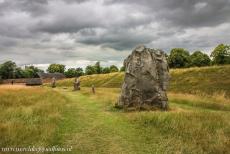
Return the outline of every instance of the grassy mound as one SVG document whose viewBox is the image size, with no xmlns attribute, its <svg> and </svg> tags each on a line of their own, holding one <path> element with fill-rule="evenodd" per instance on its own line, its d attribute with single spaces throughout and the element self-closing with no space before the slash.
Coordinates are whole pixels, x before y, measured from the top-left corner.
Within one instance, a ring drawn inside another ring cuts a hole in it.
<svg viewBox="0 0 230 154">
<path fill-rule="evenodd" d="M 170 91 L 184 93 L 211 95 L 215 95 L 216 94 L 225 96 L 230 97 L 230 65 L 225 65 L 227 66 L 217 66 L 197 68 L 179 69 L 174 69 L 170 70 L 171 77 L 170 86 Z M 93 85 L 97 87 L 116 88 L 120 88 L 122 84 L 124 77 L 124 73 L 112 73 L 108 74 L 103 74 L 95 75 L 83 76 L 80 78 L 82 87 L 89 87 Z M 73 83 L 74 79 L 66 79 L 58 82 L 58 86 L 63 86 L 67 87 L 69 86 L 73 86 Z"/>
</svg>

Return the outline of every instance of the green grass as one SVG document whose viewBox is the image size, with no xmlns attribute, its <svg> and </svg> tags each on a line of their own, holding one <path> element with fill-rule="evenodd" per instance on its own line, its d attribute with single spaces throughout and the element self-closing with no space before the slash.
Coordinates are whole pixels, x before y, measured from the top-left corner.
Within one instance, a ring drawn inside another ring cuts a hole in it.
<svg viewBox="0 0 230 154">
<path fill-rule="evenodd" d="M 0 118 L 1 125 L 0 126 L 0 147 L 9 147 L 42 146 L 49 147 L 55 145 L 62 147 L 68 147 L 72 146 L 72 152 L 67 153 L 100 153 L 104 154 L 115 153 L 135 153 L 139 154 L 152 153 L 227 153 L 230 149 L 230 124 L 229 120 L 230 116 L 230 106 L 228 98 L 217 101 L 213 98 L 205 98 L 197 96 L 169 93 L 170 103 L 170 110 L 167 112 L 162 111 L 140 112 L 124 112 L 115 108 L 114 105 L 120 92 L 119 88 L 96 88 L 96 94 L 93 95 L 90 88 L 82 88 L 81 91 L 72 91 L 72 88 L 58 88 L 54 89 L 43 87 L 37 88 L 9 89 L 0 90 L 0 103 L 1 107 Z"/>
<path fill-rule="evenodd" d="M 72 145 L 75 153 L 138 153 L 142 154 L 149 153 L 227 153 L 230 149 L 230 126 L 229 119 L 230 115 L 229 110 L 223 110 L 220 106 L 216 108 L 214 107 L 223 104 L 229 109 L 230 104 L 225 102 L 216 102 L 209 106 L 200 106 L 200 102 L 193 102 L 188 99 L 179 100 L 175 94 L 170 94 L 170 102 L 171 106 L 169 112 L 158 111 L 154 112 L 125 112 L 115 109 L 113 105 L 117 98 L 119 93 L 119 89 L 113 88 L 98 88 L 95 95 L 92 94 L 90 88 L 84 88 L 79 92 L 73 92 L 69 89 L 65 90 L 59 89 L 59 91 L 72 100 L 74 100 L 69 106 L 64 115 L 67 116 L 61 123 L 61 127 L 60 134 L 65 134 L 61 144 L 64 145 Z M 203 103 L 210 104 L 208 98 Z M 198 100 L 202 101 L 200 97 L 193 96 Z M 183 102 L 187 100 L 187 104 Z"/>
<path fill-rule="evenodd" d="M 230 97 L 230 65 L 223 66 L 217 66 L 197 68 L 179 69 L 174 69 L 170 70 L 171 79 L 170 84 L 169 90 L 172 92 L 186 93 L 203 95 L 224 95 L 224 97 Z M 117 88 L 121 87 L 124 77 L 124 73 L 111 73 L 109 74 L 104 74 L 96 75 L 84 76 L 80 78 L 82 87 L 90 87 L 93 85 L 97 87 Z M 74 79 L 66 79 L 58 82 L 58 86 L 62 86 L 66 87 L 73 86 Z"/>
</svg>

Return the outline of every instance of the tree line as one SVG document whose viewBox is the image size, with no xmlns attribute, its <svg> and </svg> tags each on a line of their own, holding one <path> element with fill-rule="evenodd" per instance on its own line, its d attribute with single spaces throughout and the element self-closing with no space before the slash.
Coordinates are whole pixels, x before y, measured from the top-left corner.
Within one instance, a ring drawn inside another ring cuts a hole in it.
<svg viewBox="0 0 230 154">
<path fill-rule="evenodd" d="M 44 71 L 34 66 L 25 66 L 25 67 L 23 70 L 22 68 L 17 66 L 15 62 L 9 61 L 6 62 L 2 64 L 0 64 L 0 79 L 9 79 L 26 78 L 34 78 L 38 77 L 38 73 L 40 72 L 44 72 Z"/>
<path fill-rule="evenodd" d="M 117 66 L 113 65 L 112 65 L 109 67 L 102 67 L 100 64 L 100 62 L 97 62 L 93 65 L 89 65 L 85 68 L 85 72 L 81 67 L 76 68 L 72 68 L 66 69 L 66 66 L 62 64 L 51 64 L 49 65 L 47 70 L 45 70 L 49 73 L 63 73 L 67 78 L 78 77 L 83 75 L 102 74 L 109 73 L 113 72 L 124 71 L 124 67 L 121 67 L 119 70 Z M 40 72 L 44 72 L 44 71 L 34 66 L 25 66 L 25 68 L 18 67 L 15 62 L 9 61 L 6 62 L 0 65 L 0 79 L 9 79 L 28 78 L 35 78 L 39 77 L 38 74 Z"/>
<path fill-rule="evenodd" d="M 210 57 L 206 54 L 200 51 L 196 51 L 191 54 L 186 49 L 180 48 L 175 48 L 171 50 L 169 55 L 166 54 L 167 60 L 170 68 L 179 68 L 196 67 L 194 66 L 200 67 L 204 66 L 217 65 L 230 64 L 230 45 L 219 44 L 214 50 L 213 50 L 210 56 Z M 99 62 L 97 62 L 93 65 L 89 65 L 85 68 L 85 72 L 82 68 L 79 67 L 66 69 L 65 65 L 61 64 L 50 64 L 46 72 L 53 73 L 57 72 L 65 74 L 65 76 L 69 78 L 83 76 L 81 75 L 103 74 L 114 72 L 124 71 L 125 70 L 124 66 L 119 69 L 116 65 L 112 65 L 108 67 L 102 67 Z M 6 79 L 29 78 L 34 78 L 38 77 L 38 73 L 40 72 L 44 72 L 44 71 L 34 66 L 25 66 L 24 70 L 23 68 L 17 66 L 15 62 L 9 61 L 6 62 L 0 65 L 0 79 Z"/>
<path fill-rule="evenodd" d="M 101 74 L 111 73 L 112 72 L 124 71 L 124 67 L 121 67 L 120 70 L 117 66 L 113 65 L 109 66 L 111 67 L 102 67 L 100 64 L 100 62 L 97 62 L 93 65 L 88 65 L 85 69 L 85 71 L 83 71 L 83 69 L 79 67 L 77 68 L 70 68 L 66 70 L 65 67 L 65 65 L 59 64 L 52 64 L 48 66 L 47 72 L 52 73 L 58 72 L 61 73 L 65 74 L 65 76 L 69 78 L 82 76 L 83 75 Z"/>
<path fill-rule="evenodd" d="M 190 55 L 189 51 L 186 50 L 182 48 L 176 48 L 172 49 L 169 55 L 166 55 L 169 67 L 172 68 L 182 68 L 193 67 L 197 66 L 198 67 L 214 65 L 219 65 L 230 64 L 230 45 L 219 44 L 214 50 L 213 50 L 210 56 L 210 57 L 206 54 L 200 51 L 196 51 L 194 52 Z"/>
</svg>

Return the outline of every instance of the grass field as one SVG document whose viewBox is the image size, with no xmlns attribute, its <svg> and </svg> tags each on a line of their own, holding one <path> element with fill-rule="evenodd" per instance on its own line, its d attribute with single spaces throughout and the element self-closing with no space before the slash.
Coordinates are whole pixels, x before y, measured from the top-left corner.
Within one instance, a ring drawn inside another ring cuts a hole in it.
<svg viewBox="0 0 230 154">
<path fill-rule="evenodd" d="M 203 153 L 218 154 L 230 152 L 230 100 L 228 96 L 229 92 L 229 79 L 227 77 L 229 65 L 222 67 L 204 68 L 200 69 L 196 68 L 190 69 L 175 70 L 171 71 L 173 77 L 185 76 L 180 79 L 172 79 L 169 95 L 170 110 L 168 111 L 124 112 L 113 107 L 119 95 L 120 89 L 115 87 L 120 84 L 123 77 L 121 73 L 81 77 L 82 85 L 81 91 L 72 91 L 72 84 L 70 80 L 60 81 L 57 88 L 53 89 L 48 86 L 38 87 L 27 87 L 14 85 L 0 86 L 0 147 L 21 147 L 36 146 L 49 147 L 57 145 L 60 147 L 72 147 L 72 152 L 65 152 L 74 154 L 79 153 L 100 153 L 104 154 L 117 153 L 143 154 L 150 153 Z M 182 83 L 186 81 L 200 82 L 201 86 L 189 86 L 189 84 L 184 85 L 190 89 L 185 90 L 181 84 L 174 84 L 176 81 Z M 92 84 L 97 85 L 96 94 L 92 94 L 90 86 Z M 221 72 L 211 73 L 213 69 Z M 204 76 L 204 80 L 195 79 Z M 208 73 L 211 80 L 206 80 Z M 201 85 L 209 86 L 204 89 Z M 213 75 L 220 78 L 214 79 Z M 210 81 L 210 85 L 205 83 Z M 197 76 L 192 77 L 195 73 Z M 200 72 L 206 73 L 203 75 Z"/>
</svg>

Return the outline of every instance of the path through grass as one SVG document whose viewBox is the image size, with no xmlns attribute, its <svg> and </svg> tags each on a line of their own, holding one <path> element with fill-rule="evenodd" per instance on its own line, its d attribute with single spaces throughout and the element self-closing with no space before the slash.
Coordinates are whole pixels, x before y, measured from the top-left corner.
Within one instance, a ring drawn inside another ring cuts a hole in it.
<svg viewBox="0 0 230 154">
<path fill-rule="evenodd" d="M 225 106 L 218 105 L 218 103 L 213 103 L 210 105 L 200 105 L 200 101 L 194 102 L 176 98 L 176 96 L 169 96 L 172 98 L 171 105 L 171 112 L 165 112 L 160 111 L 152 112 L 133 112 L 125 113 L 119 110 L 113 109 L 113 104 L 117 97 L 119 90 L 105 88 L 97 89 L 96 95 L 92 95 L 89 88 L 84 88 L 79 92 L 73 92 L 68 89 L 58 89 L 58 92 L 66 96 L 69 100 L 65 107 L 62 120 L 59 124 L 59 130 L 56 132 L 57 136 L 56 140 L 58 145 L 64 145 L 73 146 L 73 153 L 227 153 L 230 149 L 230 141 L 229 104 L 224 104 Z M 205 104 L 209 104 L 208 100 L 206 100 Z"/>
</svg>

